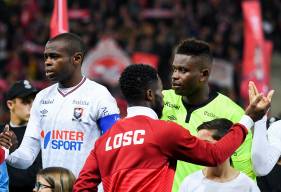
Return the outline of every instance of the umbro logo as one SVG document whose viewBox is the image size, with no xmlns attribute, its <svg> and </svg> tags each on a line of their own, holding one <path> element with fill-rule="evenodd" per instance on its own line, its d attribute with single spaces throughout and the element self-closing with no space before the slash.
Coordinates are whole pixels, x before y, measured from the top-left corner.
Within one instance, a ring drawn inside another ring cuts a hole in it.
<svg viewBox="0 0 281 192">
<path fill-rule="evenodd" d="M 169 116 L 168 115 L 168 119 L 172 121 L 176 121 L 178 119 L 173 115 Z"/>
<path fill-rule="evenodd" d="M 48 115 L 45 115 L 49 112 L 45 109 L 44 109 L 40 111 L 41 116 L 40 114 L 41 117 L 46 117 Z"/>
</svg>

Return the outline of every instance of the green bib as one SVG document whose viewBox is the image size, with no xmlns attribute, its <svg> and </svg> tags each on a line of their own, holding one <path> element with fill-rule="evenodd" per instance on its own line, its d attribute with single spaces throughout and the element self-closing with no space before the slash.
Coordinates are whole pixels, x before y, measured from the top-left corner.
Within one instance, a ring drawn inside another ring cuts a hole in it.
<svg viewBox="0 0 281 192">
<path fill-rule="evenodd" d="M 230 99 L 222 94 L 218 93 L 218 95 L 204 105 L 199 106 L 195 108 L 187 109 L 184 105 L 182 101 L 182 97 L 175 94 L 174 90 L 163 90 L 164 99 L 164 106 L 162 120 L 166 120 L 175 122 L 179 124 L 189 130 L 192 135 L 197 135 L 197 127 L 204 122 L 212 120 L 216 118 L 225 118 L 230 120 L 234 123 L 239 122 L 239 121 L 244 113 L 244 110 Z M 255 175 L 253 171 L 251 160 L 251 152 L 252 136 L 251 132 L 249 132 L 244 142 L 234 153 L 231 158 L 232 159 L 234 168 L 246 174 L 251 178 L 255 179 Z M 174 180 L 173 188 L 172 192 L 178 192 L 180 186 L 185 177 L 194 172 L 203 168 L 201 166 L 181 161 L 178 161 Z"/>
</svg>

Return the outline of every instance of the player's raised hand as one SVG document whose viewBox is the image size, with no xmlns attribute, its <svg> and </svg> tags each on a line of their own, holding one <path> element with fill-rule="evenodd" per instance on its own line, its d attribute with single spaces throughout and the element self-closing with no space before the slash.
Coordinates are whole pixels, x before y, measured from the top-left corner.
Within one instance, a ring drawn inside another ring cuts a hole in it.
<svg viewBox="0 0 281 192">
<path fill-rule="evenodd" d="M 6 124 L 3 132 L 1 133 L 0 134 L 0 146 L 2 146 L 8 149 L 13 150 L 18 146 L 18 141 L 16 136 L 14 132 L 9 129 L 9 125 L 7 124 Z"/>
<path fill-rule="evenodd" d="M 256 121 L 262 118 L 266 113 L 270 107 L 271 101 L 274 91 L 275 90 L 271 90 L 268 94 L 269 95 L 265 96 L 261 93 L 259 93 L 254 83 L 255 82 L 250 81 L 249 83 L 249 87 L 248 91 L 249 95 L 249 104 L 247 108 L 246 109 L 246 114 L 250 116 L 254 121 Z"/>
<path fill-rule="evenodd" d="M 0 146 L 2 146 L 8 149 L 12 146 L 12 141 L 11 143 L 12 137 L 11 133 L 9 133 L 9 125 L 6 124 L 3 132 L 1 133 L 0 134 Z"/>
</svg>

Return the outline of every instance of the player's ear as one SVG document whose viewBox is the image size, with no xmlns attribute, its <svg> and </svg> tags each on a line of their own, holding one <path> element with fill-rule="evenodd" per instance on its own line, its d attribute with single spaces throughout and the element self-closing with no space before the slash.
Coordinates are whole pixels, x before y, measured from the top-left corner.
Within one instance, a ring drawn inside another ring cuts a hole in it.
<svg viewBox="0 0 281 192">
<path fill-rule="evenodd" d="M 152 101 L 154 97 L 153 94 L 153 90 L 152 89 L 148 89 L 146 92 L 145 96 L 145 100 L 150 101 Z"/>
<path fill-rule="evenodd" d="M 78 64 L 81 65 L 82 64 L 83 54 L 80 52 L 76 52 L 75 54 L 74 52 L 73 58 L 72 56 L 73 62 L 74 64 Z"/>
<path fill-rule="evenodd" d="M 10 110 L 13 108 L 13 103 L 15 103 L 11 100 L 7 100 L 6 103 L 7 108 Z"/>
<path fill-rule="evenodd" d="M 208 80 L 210 73 L 209 69 L 207 68 L 205 68 L 201 70 L 200 82 L 201 81 L 208 81 Z"/>
</svg>

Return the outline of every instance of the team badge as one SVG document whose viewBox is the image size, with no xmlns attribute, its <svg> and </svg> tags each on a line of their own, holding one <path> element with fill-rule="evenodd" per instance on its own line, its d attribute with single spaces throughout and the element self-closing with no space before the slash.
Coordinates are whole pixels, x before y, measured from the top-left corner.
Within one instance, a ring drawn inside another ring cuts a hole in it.
<svg viewBox="0 0 281 192">
<path fill-rule="evenodd" d="M 83 108 L 74 108 L 74 111 L 72 120 L 75 121 L 73 120 L 81 121 L 81 118 L 83 114 Z"/>
</svg>

